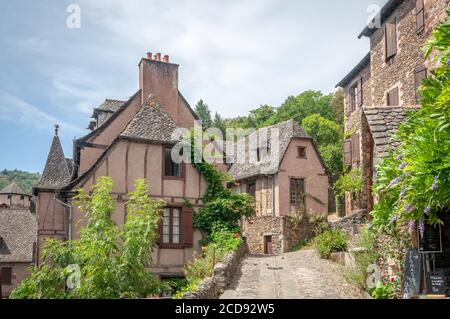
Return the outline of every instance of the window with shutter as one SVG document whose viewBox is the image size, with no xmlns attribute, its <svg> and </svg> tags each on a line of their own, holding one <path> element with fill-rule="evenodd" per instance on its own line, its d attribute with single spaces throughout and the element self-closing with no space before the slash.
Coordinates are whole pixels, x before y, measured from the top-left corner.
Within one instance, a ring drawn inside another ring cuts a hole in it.
<svg viewBox="0 0 450 319">
<path fill-rule="evenodd" d="M 425 19 L 424 4 L 424 0 L 416 0 L 416 30 L 418 34 L 422 32 L 425 28 Z"/>
<path fill-rule="evenodd" d="M 397 87 L 390 90 L 387 95 L 387 105 L 390 106 L 399 106 L 399 92 L 398 87 Z"/>
<path fill-rule="evenodd" d="M 352 161 L 355 162 L 360 162 L 360 138 L 359 133 L 352 135 L 352 143 L 351 141 L 352 147 Z"/>
<path fill-rule="evenodd" d="M 386 57 L 386 61 L 387 60 L 394 56 L 397 52 L 397 27 L 396 18 L 394 18 L 391 22 L 387 22 L 385 26 Z"/>
<path fill-rule="evenodd" d="M 348 166 L 351 166 L 352 162 L 352 141 L 351 139 L 347 139 L 344 143 L 344 164 Z"/>
<path fill-rule="evenodd" d="M 305 183 L 304 179 L 299 179 L 291 178 L 290 181 L 290 201 L 291 205 L 296 206 L 300 209 L 300 210 L 305 211 L 306 204 L 305 189 Z"/>
<path fill-rule="evenodd" d="M 181 227 L 182 218 L 181 213 L 181 208 L 174 208 L 166 207 L 163 211 L 162 221 L 159 228 L 160 233 L 160 237 L 159 242 L 163 246 L 181 246 L 181 238 L 182 234 Z"/>
</svg>

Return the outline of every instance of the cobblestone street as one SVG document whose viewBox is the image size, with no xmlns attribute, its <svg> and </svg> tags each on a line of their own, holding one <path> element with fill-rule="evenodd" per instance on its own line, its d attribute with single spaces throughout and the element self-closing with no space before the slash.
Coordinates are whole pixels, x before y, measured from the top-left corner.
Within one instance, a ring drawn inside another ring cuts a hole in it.
<svg viewBox="0 0 450 319">
<path fill-rule="evenodd" d="M 314 250 L 302 250 L 302 251 L 284 254 L 280 256 L 250 256 L 243 260 L 241 269 L 235 276 L 230 286 L 221 297 L 221 299 L 350 299 L 359 298 L 360 296 L 356 290 L 345 282 L 343 276 L 344 268 L 340 265 L 327 260 L 320 259 Z"/>
</svg>

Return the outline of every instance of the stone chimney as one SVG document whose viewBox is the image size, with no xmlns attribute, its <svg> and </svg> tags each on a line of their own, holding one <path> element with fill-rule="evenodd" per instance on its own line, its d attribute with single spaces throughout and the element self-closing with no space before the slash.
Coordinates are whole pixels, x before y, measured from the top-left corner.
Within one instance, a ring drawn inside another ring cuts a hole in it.
<svg viewBox="0 0 450 319">
<path fill-rule="evenodd" d="M 139 82 L 141 91 L 141 100 L 143 104 L 148 98 L 150 94 L 153 94 L 157 100 L 177 124 L 178 122 L 178 108 L 179 102 L 178 79 L 178 64 L 169 63 L 169 56 L 165 55 L 161 62 L 161 53 L 157 53 L 153 57 L 150 51 L 145 58 L 141 59 L 139 66 Z"/>
</svg>

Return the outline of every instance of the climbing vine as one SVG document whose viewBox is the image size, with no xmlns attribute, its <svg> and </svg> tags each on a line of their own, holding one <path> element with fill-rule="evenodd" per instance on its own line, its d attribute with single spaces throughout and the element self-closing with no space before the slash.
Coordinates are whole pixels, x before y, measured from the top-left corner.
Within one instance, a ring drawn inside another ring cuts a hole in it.
<svg viewBox="0 0 450 319">
<path fill-rule="evenodd" d="M 206 236 L 204 242 L 209 242 L 214 230 L 218 228 L 239 233 L 239 222 L 243 216 L 248 217 L 252 216 L 254 212 L 253 205 L 253 200 L 251 196 L 247 194 L 234 194 L 231 189 L 226 187 L 227 183 L 231 182 L 229 175 L 219 171 L 214 165 L 205 161 L 201 155 L 201 148 L 195 144 L 194 134 L 191 131 L 190 139 L 191 159 L 202 159 L 199 161 L 192 160 L 192 165 L 205 179 L 207 183 L 207 189 L 204 195 L 203 200 L 204 207 L 194 216 L 194 227 L 204 232 Z"/>
</svg>

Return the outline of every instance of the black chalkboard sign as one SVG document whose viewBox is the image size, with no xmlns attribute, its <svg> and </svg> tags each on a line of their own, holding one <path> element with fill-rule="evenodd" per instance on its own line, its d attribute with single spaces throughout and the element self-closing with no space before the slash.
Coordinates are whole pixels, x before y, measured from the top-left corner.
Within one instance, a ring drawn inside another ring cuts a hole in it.
<svg viewBox="0 0 450 319">
<path fill-rule="evenodd" d="M 419 252 L 424 253 L 440 253 L 442 252 L 441 229 L 441 225 L 430 226 L 432 225 L 427 224 L 425 228 L 425 233 L 424 231 L 423 237 L 419 235 Z"/>
<path fill-rule="evenodd" d="M 430 295 L 440 295 L 445 296 L 446 294 L 446 278 L 443 271 L 438 271 L 434 272 L 428 272 L 427 275 L 427 294 Z"/>
<path fill-rule="evenodd" d="M 405 261 L 404 273 L 403 288 L 403 299 L 411 299 L 416 297 L 420 295 L 420 287 L 422 275 L 422 255 L 414 248 L 407 251 Z"/>
</svg>

